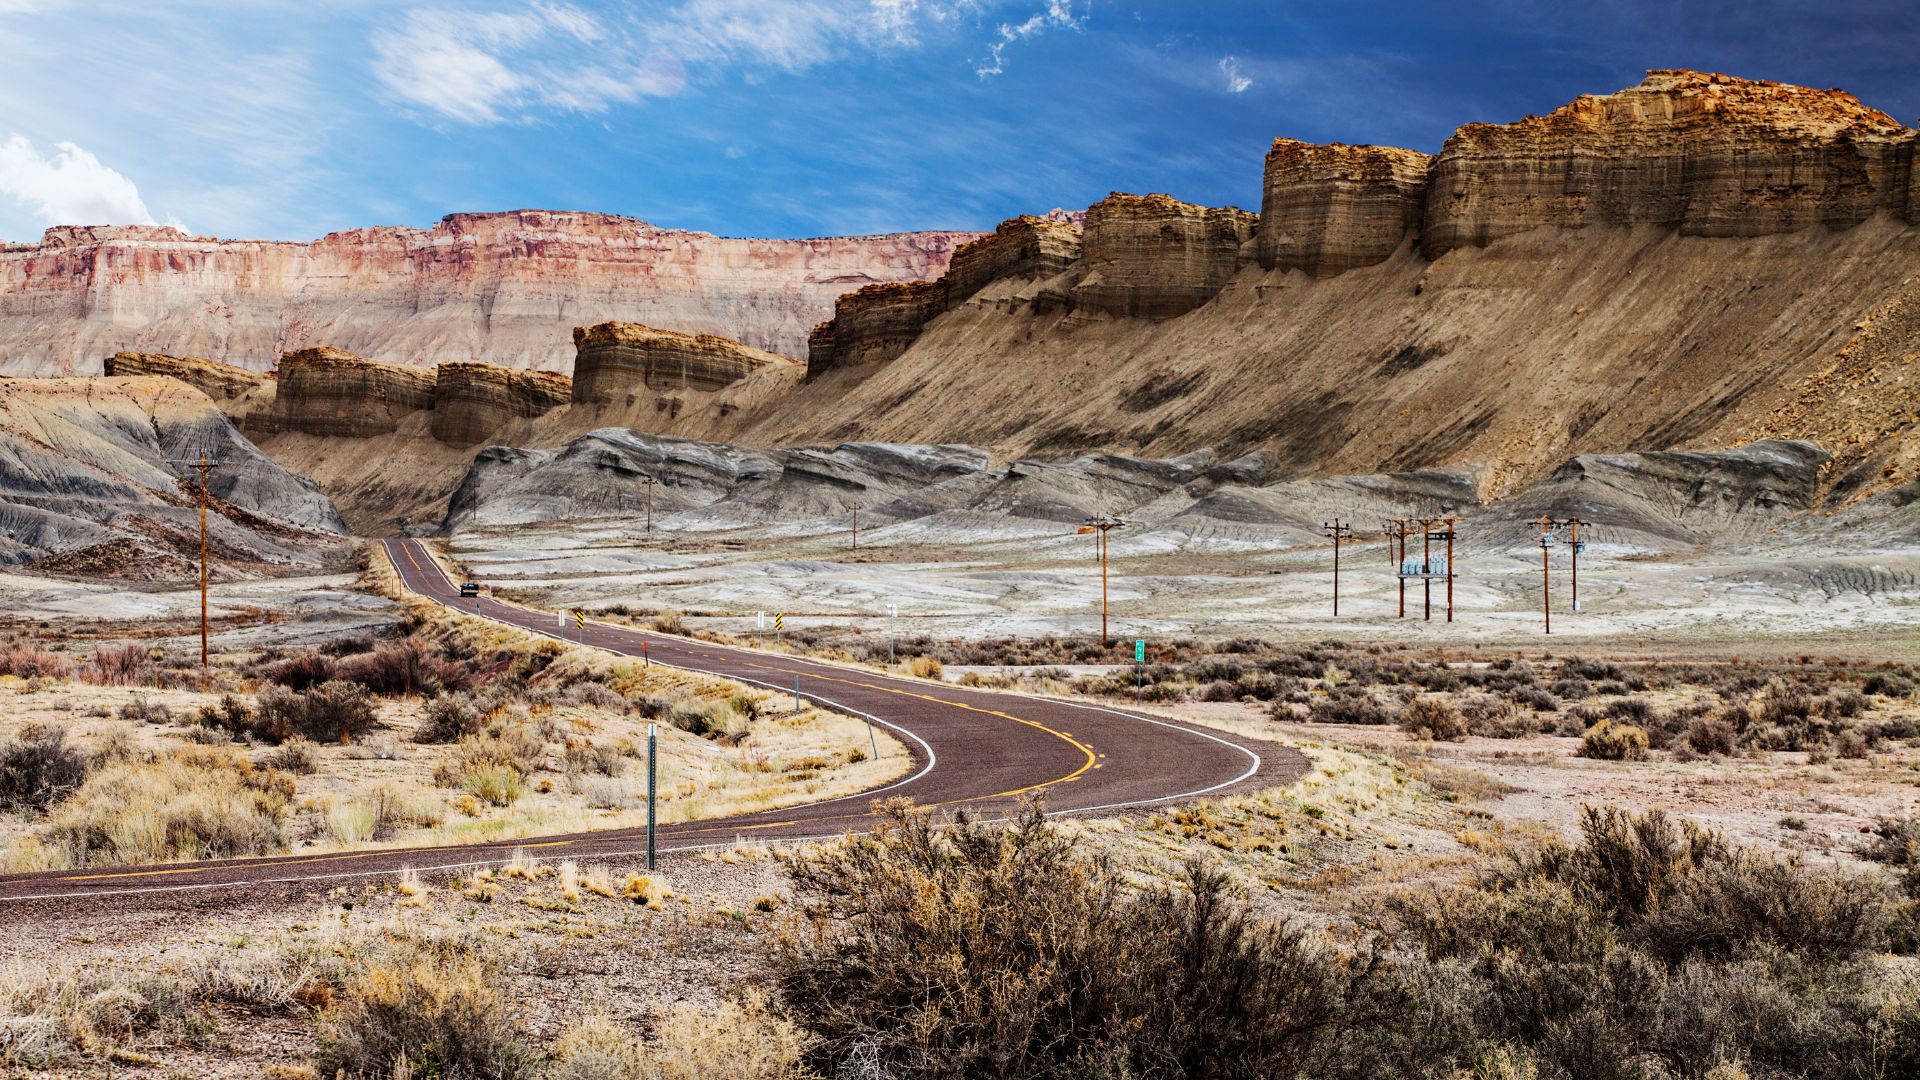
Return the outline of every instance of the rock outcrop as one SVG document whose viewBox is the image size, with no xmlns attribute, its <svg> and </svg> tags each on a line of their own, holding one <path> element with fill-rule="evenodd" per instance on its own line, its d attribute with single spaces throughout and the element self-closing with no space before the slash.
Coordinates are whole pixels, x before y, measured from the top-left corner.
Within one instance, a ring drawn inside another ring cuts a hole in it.
<svg viewBox="0 0 1920 1080">
<path fill-rule="evenodd" d="M 1079 276 L 1070 293 L 1073 306 L 1119 317 L 1165 318 L 1183 314 L 1206 303 L 1224 287 L 1239 267 L 1241 249 L 1252 237 L 1258 216 L 1238 209 L 1205 207 L 1157 194 L 1141 196 L 1116 193 L 1088 208 L 1081 258 L 1076 267 Z"/>
<path fill-rule="evenodd" d="M 869 283 L 927 279 L 942 273 L 954 248 L 980 234 L 945 231 L 791 240 L 729 239 L 605 214 L 527 210 L 449 216 L 430 229 L 383 227 L 338 232 L 307 243 L 213 239 L 155 226 L 53 228 L 36 244 L 0 244 L 0 375 L 74 375 L 98 373 L 100 358 L 120 350 L 210 357 L 264 371 L 285 352 L 321 345 L 417 366 L 445 357 L 475 358 L 507 366 L 566 371 L 570 358 L 564 329 L 610 319 L 629 319 L 692 333 L 718 333 L 785 356 L 803 356 L 808 329 L 831 312 L 836 296 Z"/>
<path fill-rule="evenodd" d="M 246 396 L 272 380 L 272 376 L 200 357 L 178 357 L 147 353 L 119 352 L 104 361 L 104 374 L 110 377 L 133 376 L 161 376 L 179 379 L 219 402 L 232 401 Z"/>
<path fill-rule="evenodd" d="M 1080 256 L 1083 214 L 1056 210 L 1045 217 L 1026 215 L 1001 223 L 994 232 L 955 249 L 947 273 L 933 281 L 874 284 L 844 295 L 836 301 L 833 318 L 816 326 L 809 337 L 807 358 L 809 378 L 836 368 L 882 363 L 894 359 L 908 348 L 927 323 L 997 280 L 1047 279 L 1067 271 Z"/>
<path fill-rule="evenodd" d="M 646 392 L 718 391 L 764 371 L 799 377 L 801 370 L 798 362 L 715 335 L 692 335 L 630 323 L 610 322 L 573 330 L 576 353 L 571 400 L 585 404 L 636 404 Z"/>
<path fill-rule="evenodd" d="M 472 445 L 495 438 L 511 420 L 535 418 L 572 401 L 572 379 L 568 376 L 549 372 L 517 370 L 484 363 L 454 362 L 437 365 L 433 390 L 431 431 L 436 440 L 458 446 Z"/>
<path fill-rule="evenodd" d="M 1882 212 L 1920 222 L 1911 196 L 1915 133 L 1846 93 L 1686 71 L 1656 70 L 1636 86 L 1613 94 L 1584 96 L 1548 115 L 1508 124 L 1467 124 L 1448 140 L 1431 166 L 1421 243 L 1429 259 L 1543 226 L 1650 225 L 1704 237 L 1751 237 L 1790 232 L 1817 225 L 1849 229 Z"/>
<path fill-rule="evenodd" d="M 199 550 L 198 476 L 188 465 L 204 454 L 216 465 L 208 472 L 210 558 L 215 575 L 228 578 L 338 566 L 352 555 L 340 514 L 311 482 L 287 472 L 244 438 L 206 395 L 172 378 L 142 376 L 100 379 L 0 380 L 0 564 L 26 562 L 48 571 L 143 580 L 186 580 L 196 575 Z"/>
<path fill-rule="evenodd" d="M 277 392 L 270 414 L 249 418 L 249 428 L 265 433 L 291 431 L 323 436 L 364 437 L 393 432 L 408 415 L 435 407 L 435 372 L 375 361 L 336 348 L 313 348 L 290 352 L 281 359 L 277 374 Z"/>
<path fill-rule="evenodd" d="M 1319 278 L 1384 261 L 1420 230 L 1430 157 L 1414 151 L 1376 146 L 1316 145 L 1280 137 L 1266 156 L 1257 251 L 1263 268 L 1299 269 Z"/>
</svg>

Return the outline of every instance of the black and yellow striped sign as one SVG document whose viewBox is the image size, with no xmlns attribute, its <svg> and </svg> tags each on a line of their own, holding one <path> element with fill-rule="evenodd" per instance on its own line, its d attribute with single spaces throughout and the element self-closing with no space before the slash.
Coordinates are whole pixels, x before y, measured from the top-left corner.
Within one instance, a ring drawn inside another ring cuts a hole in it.
<svg viewBox="0 0 1920 1080">
<path fill-rule="evenodd" d="M 582 609 L 575 609 L 574 614 L 577 627 L 580 631 L 584 632 L 586 617 L 586 612 Z"/>
<path fill-rule="evenodd" d="M 784 613 L 776 613 L 774 617 L 774 628 L 778 631 L 783 630 L 784 617 Z"/>
</svg>

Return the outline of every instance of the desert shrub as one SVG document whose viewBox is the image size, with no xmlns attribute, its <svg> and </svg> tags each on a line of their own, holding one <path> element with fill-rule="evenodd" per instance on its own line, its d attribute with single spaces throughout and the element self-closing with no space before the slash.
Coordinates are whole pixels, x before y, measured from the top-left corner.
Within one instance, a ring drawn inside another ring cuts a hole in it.
<svg viewBox="0 0 1920 1080">
<path fill-rule="evenodd" d="M 1905 698 L 1914 694 L 1915 684 L 1913 680 L 1902 674 L 1876 672 L 1864 681 L 1862 689 L 1865 694 L 1895 698 Z"/>
<path fill-rule="evenodd" d="M 1365 690 L 1343 687 L 1323 698 L 1313 700 L 1308 719 L 1318 723 L 1377 725 L 1393 724 L 1400 719 L 1398 711 Z"/>
<path fill-rule="evenodd" d="M 296 691 L 303 691 L 320 684 L 334 679 L 334 662 L 326 655 L 318 651 L 304 650 L 264 665 L 259 670 L 259 677 Z"/>
<path fill-rule="evenodd" d="M 152 701 L 144 696 L 137 696 L 120 707 L 117 714 L 120 719 L 132 722 L 152 724 L 162 724 L 171 723 L 173 710 L 164 704 Z"/>
<path fill-rule="evenodd" d="M 321 1075 L 376 1078 L 393 1076 L 398 1066 L 410 1076 L 465 1080 L 514 1080 L 535 1075 L 536 1058 L 515 1029 L 496 975 L 472 947 L 454 941 L 398 942 L 356 970 L 321 1017 L 317 1065 Z"/>
<path fill-rule="evenodd" d="M 627 758 L 611 746 L 580 742 L 568 744 L 563 755 L 564 770 L 569 776 L 590 773 L 611 777 L 621 775 L 628 763 Z"/>
<path fill-rule="evenodd" d="M 1559 710 L 1560 702 L 1552 692 L 1530 684 L 1516 687 L 1509 692 L 1509 697 L 1515 706 L 1541 713 L 1551 713 Z"/>
<path fill-rule="evenodd" d="M 1733 752 L 1738 731 L 1721 710 L 1693 719 L 1685 731 L 1685 742 L 1695 753 L 1727 755 Z"/>
<path fill-rule="evenodd" d="M 1602 760 L 1625 761 L 1639 761 L 1646 757 L 1650 745 L 1646 731 L 1634 725 L 1603 718 L 1585 731 L 1578 752 L 1579 756 Z"/>
<path fill-rule="evenodd" d="M 711 736 L 718 730 L 714 722 L 712 708 L 707 706 L 675 705 L 669 707 L 666 719 L 673 726 L 692 735 L 703 737 Z"/>
<path fill-rule="evenodd" d="M 100 685 L 127 686 L 151 684 L 154 680 L 158 668 L 148 648 L 133 644 L 96 650 L 92 659 L 77 670 L 76 674 L 81 680 Z"/>
<path fill-rule="evenodd" d="M 373 693 L 384 696 L 431 695 L 468 689 L 473 681 L 472 670 L 463 663 L 441 656 L 417 637 L 410 637 L 398 642 L 379 646 L 371 652 L 348 657 L 335 664 L 334 679 L 358 684 Z"/>
<path fill-rule="evenodd" d="M 1865 712 L 1869 704 L 1864 694 L 1858 690 L 1850 688 L 1841 688 L 1830 691 L 1824 698 L 1823 710 L 1828 717 L 1847 719 L 1858 717 Z"/>
<path fill-rule="evenodd" d="M 927 656 L 916 656 L 906 659 L 906 670 L 913 676 L 924 679 L 939 680 L 943 678 L 944 668 L 940 660 Z"/>
<path fill-rule="evenodd" d="M 318 770 L 318 750 L 316 744 L 310 740 L 297 736 L 288 740 L 267 755 L 264 760 L 267 765 L 295 775 L 311 775 Z"/>
<path fill-rule="evenodd" d="M 485 718 L 475 703 L 465 695 L 445 694 L 431 700 L 425 707 L 423 720 L 413 737 L 415 743 L 430 744 L 453 743 L 468 736 L 479 734 L 485 728 Z"/>
<path fill-rule="evenodd" d="M 1530 712 L 1520 713 L 1508 699 L 1487 693 L 1476 693 L 1467 696 L 1457 704 L 1469 734 L 1493 738 L 1520 738 L 1540 731 L 1540 724 Z"/>
<path fill-rule="evenodd" d="M 125 760 L 97 769 L 75 792 L 50 809 L 47 838 L 73 866 L 220 858 L 274 853 L 283 847 L 283 824 L 296 786 L 291 777 L 274 769 L 260 770 L 233 747 L 186 746 L 148 761 Z"/>
<path fill-rule="evenodd" d="M 461 777 L 461 787 L 470 795 L 490 805 L 502 807 L 509 806 L 518 800 L 524 792 L 523 774 L 509 766 L 496 764 L 474 766 L 464 771 Z"/>
<path fill-rule="evenodd" d="M 772 974 L 794 1019 L 821 1040 L 811 1056 L 826 1074 L 853 1058 L 873 1075 L 1254 1077 L 1329 1074 L 1354 1013 L 1344 1008 L 1364 964 L 1350 967 L 1294 929 L 1258 920 L 1219 872 L 1190 865 L 1181 887 L 1132 890 L 1109 863 L 1080 853 L 1031 805 L 1007 828 L 988 827 L 961 816 L 938 832 L 927 815 L 894 803 L 877 830 L 830 848 L 784 856 L 803 917 L 774 947 Z"/>
<path fill-rule="evenodd" d="M 1591 682 L 1610 681 L 1620 682 L 1625 680 L 1625 673 L 1619 665 L 1609 661 L 1577 657 L 1570 657 L 1562 662 L 1560 676 L 1567 679 L 1579 679 Z"/>
<path fill-rule="evenodd" d="M 297 735 L 319 742 L 338 743 L 349 741 L 374 729 L 378 721 L 367 689 L 351 683 L 334 681 L 321 684 L 305 692 L 295 692 L 279 687 L 269 687 L 260 694 L 251 732 L 255 737 L 277 744 Z"/>
<path fill-rule="evenodd" d="M 1654 710 L 1650 702 L 1643 698 L 1633 697 L 1624 697 L 1607 702 L 1604 708 L 1604 714 L 1608 719 L 1644 727 L 1651 722 L 1654 716 Z"/>
<path fill-rule="evenodd" d="M 88 775 L 88 760 L 82 752 L 66 743 L 64 727 L 37 724 L 24 727 L 16 737 L 0 747 L 0 809 L 42 810 L 82 785 Z"/>
<path fill-rule="evenodd" d="M 1568 701 L 1577 701 L 1587 696 L 1590 692 L 1590 686 L 1585 679 L 1562 678 L 1549 683 L 1547 689 L 1557 698 Z"/>
<path fill-rule="evenodd" d="M 603 709 L 616 712 L 624 712 L 628 706 L 626 699 L 607 686 L 597 681 L 584 680 L 567 687 L 566 702 L 571 705 Z"/>
<path fill-rule="evenodd" d="M 382 785 L 365 798 L 332 803 L 326 811 L 326 824 L 335 839 L 344 845 L 387 840 L 399 829 L 437 826 L 444 821 L 445 813 L 437 802 L 411 795 L 389 785 Z"/>
<path fill-rule="evenodd" d="M 1401 722 L 1402 729 L 1415 738 L 1449 741 L 1460 741 L 1469 735 L 1466 719 L 1459 708 L 1447 697 L 1437 694 L 1423 694 L 1412 699 L 1406 705 Z"/>
<path fill-rule="evenodd" d="M 246 738 L 254 735 L 256 714 L 253 708 L 234 695 L 228 694 L 215 703 L 201 706 L 195 713 L 194 724 L 203 729 L 225 732 L 230 738 Z"/>
<path fill-rule="evenodd" d="M 72 665 L 66 659 L 31 642 L 8 642 L 0 651 L 0 676 L 9 675 L 25 679 L 39 678 L 46 679 L 61 679 L 69 677 L 72 672 Z"/>
<path fill-rule="evenodd" d="M 669 610 L 658 613 L 654 616 L 651 622 L 652 629 L 663 634 L 685 634 L 684 615 L 678 611 Z"/>
</svg>

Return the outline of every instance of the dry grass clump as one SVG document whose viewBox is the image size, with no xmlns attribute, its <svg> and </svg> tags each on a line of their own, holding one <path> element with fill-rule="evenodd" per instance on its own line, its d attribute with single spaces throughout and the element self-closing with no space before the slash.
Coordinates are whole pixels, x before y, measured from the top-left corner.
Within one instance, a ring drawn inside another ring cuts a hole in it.
<svg viewBox="0 0 1920 1080">
<path fill-rule="evenodd" d="M 474 945 L 460 938 L 401 939 L 386 941 L 341 986 L 321 1018 L 317 1069 L 324 1076 L 388 1077 L 404 1069 L 406 1075 L 451 1080 L 512 1080 L 537 1075 L 537 1057 L 512 1023 L 496 973 Z"/>
<path fill-rule="evenodd" d="M 1638 726 L 1602 718 L 1585 732 L 1578 752 L 1579 756 L 1601 760 L 1626 761 L 1640 761 L 1646 758 L 1649 745 L 1648 733 Z"/>
<path fill-rule="evenodd" d="M 44 841 L 69 866 L 139 863 L 222 858 L 267 854 L 282 850 L 287 809 L 296 788 L 293 777 L 274 769 L 258 769 L 238 750 L 225 747 L 183 746 L 152 757 L 113 761 L 94 772 L 72 795 L 50 808 Z"/>
<path fill-rule="evenodd" d="M 15 738 L 0 747 L 0 809 L 43 810 L 82 785 L 87 776 L 89 764 L 85 755 L 65 742 L 65 728 L 49 725 L 28 725 Z"/>
<path fill-rule="evenodd" d="M 445 808 L 430 796 L 405 791 L 392 785 L 382 785 L 363 798 L 338 800 L 328 805 L 324 816 L 328 831 L 337 842 L 345 846 L 388 840 L 400 829 L 436 827 L 445 821 Z"/>
<path fill-rule="evenodd" d="M 706 1080 L 725 1077 L 729 1080 L 807 1080 L 815 1075 L 804 1063 L 808 1040 L 798 1027 L 773 1012 L 764 995 L 750 989 L 716 1006 L 672 1005 L 658 1017 L 647 1040 L 638 1040 L 604 1018 L 592 1019 L 568 1031 L 553 1047 L 553 1062 L 545 1074 L 548 1080 Z"/>
</svg>

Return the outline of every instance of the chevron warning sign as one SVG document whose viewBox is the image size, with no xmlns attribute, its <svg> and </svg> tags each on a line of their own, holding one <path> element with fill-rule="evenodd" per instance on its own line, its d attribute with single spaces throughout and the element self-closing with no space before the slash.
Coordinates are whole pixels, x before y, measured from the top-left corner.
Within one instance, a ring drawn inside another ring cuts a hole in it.
<svg viewBox="0 0 1920 1080">
<path fill-rule="evenodd" d="M 586 617 L 586 612 L 582 609 L 575 609 L 574 614 L 577 627 L 581 632 L 584 632 Z"/>
<path fill-rule="evenodd" d="M 774 627 L 776 631 L 782 630 L 784 621 L 784 613 L 776 613 L 774 617 Z"/>
</svg>

